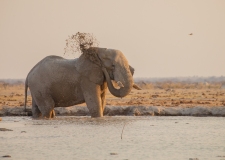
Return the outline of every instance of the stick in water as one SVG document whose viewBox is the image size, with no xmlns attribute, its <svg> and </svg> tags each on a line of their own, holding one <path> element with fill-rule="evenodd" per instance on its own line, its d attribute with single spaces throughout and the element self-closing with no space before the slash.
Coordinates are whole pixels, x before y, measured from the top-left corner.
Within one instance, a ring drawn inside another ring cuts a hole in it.
<svg viewBox="0 0 225 160">
<path fill-rule="evenodd" d="M 121 140 L 122 138 L 123 131 L 124 129 L 126 124 L 125 122 L 121 133 Z"/>
</svg>

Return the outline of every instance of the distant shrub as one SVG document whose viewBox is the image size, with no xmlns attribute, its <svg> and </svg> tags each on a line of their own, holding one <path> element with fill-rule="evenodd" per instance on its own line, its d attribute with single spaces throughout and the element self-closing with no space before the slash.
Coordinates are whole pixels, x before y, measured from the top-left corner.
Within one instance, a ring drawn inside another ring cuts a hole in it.
<svg viewBox="0 0 225 160">
<path fill-rule="evenodd" d="M 219 82 L 209 83 L 201 83 L 181 82 L 136 82 L 141 88 L 146 89 L 166 89 L 164 90 L 171 89 L 220 89 L 222 85 L 223 84 Z"/>
</svg>

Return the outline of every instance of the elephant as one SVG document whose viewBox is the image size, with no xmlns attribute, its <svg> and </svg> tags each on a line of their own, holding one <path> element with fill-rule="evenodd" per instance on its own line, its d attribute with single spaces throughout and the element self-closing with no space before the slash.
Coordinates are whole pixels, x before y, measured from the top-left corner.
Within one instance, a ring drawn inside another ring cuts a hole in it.
<svg viewBox="0 0 225 160">
<path fill-rule="evenodd" d="M 103 113 L 105 106 L 106 89 L 108 88 L 112 95 L 121 98 L 129 94 L 133 86 L 134 88 L 139 87 L 134 84 L 133 77 L 134 69 L 129 64 L 123 53 L 119 50 L 95 47 L 91 47 L 87 49 L 83 49 L 80 57 L 75 59 L 64 59 L 63 57 L 51 55 L 44 58 L 33 67 L 28 74 L 25 81 L 25 110 L 26 112 L 27 92 L 29 87 L 32 99 L 32 115 L 34 119 L 43 118 L 54 118 L 55 116 L 54 107 L 66 107 L 79 104 L 86 102 L 91 117 L 103 117 Z M 112 80 L 116 82 L 119 88 L 114 87 Z"/>
</svg>

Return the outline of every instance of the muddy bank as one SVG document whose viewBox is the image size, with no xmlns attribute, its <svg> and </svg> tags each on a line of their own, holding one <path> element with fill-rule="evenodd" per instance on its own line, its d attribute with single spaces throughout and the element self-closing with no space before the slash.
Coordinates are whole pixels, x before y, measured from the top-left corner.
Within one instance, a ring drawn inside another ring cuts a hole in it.
<svg viewBox="0 0 225 160">
<path fill-rule="evenodd" d="M 193 107 L 173 107 L 151 106 L 106 106 L 104 113 L 105 116 L 115 116 L 119 115 L 130 116 L 225 116 L 225 108 L 224 106 L 212 107 L 199 106 Z M 90 115 L 88 110 L 87 107 L 81 106 L 74 106 L 70 107 L 61 107 L 55 108 L 56 117 L 57 116 L 88 116 Z M 28 108 L 28 112 L 24 112 L 23 107 L 9 107 L 5 106 L 0 109 L 0 116 L 31 116 L 31 108 Z"/>
</svg>

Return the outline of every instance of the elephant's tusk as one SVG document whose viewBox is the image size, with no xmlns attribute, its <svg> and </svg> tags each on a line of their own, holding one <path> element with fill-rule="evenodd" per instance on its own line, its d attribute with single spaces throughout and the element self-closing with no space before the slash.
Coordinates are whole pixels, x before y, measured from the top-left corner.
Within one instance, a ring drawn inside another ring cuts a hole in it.
<svg viewBox="0 0 225 160">
<path fill-rule="evenodd" d="M 125 86 L 121 83 L 123 82 L 117 81 L 117 85 L 120 87 L 124 87 Z"/>
<path fill-rule="evenodd" d="M 139 86 L 134 83 L 133 85 L 133 89 L 134 88 L 138 90 L 142 90 Z"/>
</svg>

